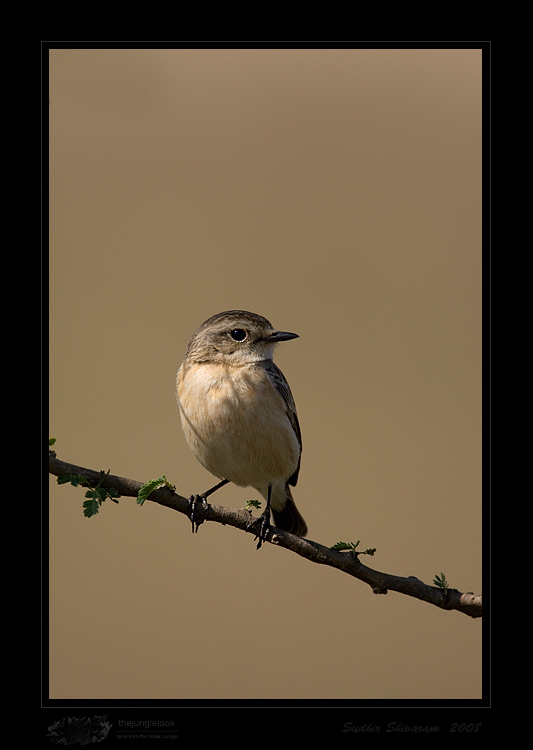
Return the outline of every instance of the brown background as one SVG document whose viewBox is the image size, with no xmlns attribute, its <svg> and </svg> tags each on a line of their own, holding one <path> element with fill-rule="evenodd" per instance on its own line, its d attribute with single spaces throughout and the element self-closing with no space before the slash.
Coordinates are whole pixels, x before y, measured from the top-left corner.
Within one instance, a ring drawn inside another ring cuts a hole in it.
<svg viewBox="0 0 533 750">
<path fill-rule="evenodd" d="M 300 339 L 280 345 L 276 359 L 294 390 L 305 447 L 295 499 L 308 523 L 310 538 L 329 546 L 340 539 L 378 548 L 370 566 L 399 575 L 414 575 L 429 583 L 443 570 L 452 587 L 481 594 L 480 536 L 481 486 L 481 50 L 461 50 L 90 50 L 50 50 L 50 432 L 60 459 L 146 481 L 164 473 L 183 495 L 208 489 L 214 480 L 194 459 L 181 434 L 173 384 L 189 334 L 212 313 L 237 307 L 261 313 L 281 329 L 299 332 Z M 365 584 L 268 545 L 258 553 L 250 536 L 209 523 L 194 537 L 186 518 L 149 502 L 140 509 L 131 498 L 105 504 L 98 518 L 82 516 L 83 491 L 51 482 L 50 696 L 63 699 L 472 699 L 481 697 L 481 623 L 396 594 L 376 597 Z M 218 504 L 241 506 L 255 493 L 229 486 L 216 495 Z"/>
</svg>

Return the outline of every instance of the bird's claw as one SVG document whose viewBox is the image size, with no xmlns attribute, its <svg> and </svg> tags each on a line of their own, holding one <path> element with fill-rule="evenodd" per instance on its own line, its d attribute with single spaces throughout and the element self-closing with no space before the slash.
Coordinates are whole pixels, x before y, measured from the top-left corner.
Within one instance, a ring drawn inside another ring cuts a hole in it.
<svg viewBox="0 0 533 750">
<path fill-rule="evenodd" d="M 263 542 L 267 542 L 267 537 L 270 531 L 270 510 L 265 510 L 262 514 L 259 519 L 260 523 L 259 531 L 255 539 L 259 539 L 256 548 L 258 551 L 261 547 Z"/>
<path fill-rule="evenodd" d="M 197 533 L 199 525 L 200 525 L 207 519 L 209 511 L 209 505 L 205 497 L 201 495 L 193 495 L 189 498 L 188 503 L 189 516 L 192 526 L 192 532 Z M 196 518 L 197 510 L 199 503 L 205 512 L 205 518 Z"/>
</svg>

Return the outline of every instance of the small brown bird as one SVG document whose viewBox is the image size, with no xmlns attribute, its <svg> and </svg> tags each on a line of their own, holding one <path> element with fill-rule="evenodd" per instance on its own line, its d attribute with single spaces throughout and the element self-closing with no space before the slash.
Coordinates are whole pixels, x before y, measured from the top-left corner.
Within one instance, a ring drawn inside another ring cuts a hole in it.
<svg viewBox="0 0 533 750">
<path fill-rule="evenodd" d="M 244 487 L 250 486 L 257 490 L 266 501 L 259 538 L 258 549 L 267 535 L 272 510 L 275 526 L 303 537 L 307 532 L 307 527 L 294 502 L 289 485 L 296 486 L 300 466 L 301 435 L 293 397 L 285 377 L 272 360 L 275 345 L 279 342 L 297 338 L 297 334 L 277 331 L 265 317 L 245 311 L 233 310 L 214 315 L 202 324 L 189 339 L 184 359 L 177 376 L 177 395 L 182 425 L 187 442 L 200 463 L 222 481 L 199 498 L 205 505 L 208 496 L 228 482 Z"/>
</svg>

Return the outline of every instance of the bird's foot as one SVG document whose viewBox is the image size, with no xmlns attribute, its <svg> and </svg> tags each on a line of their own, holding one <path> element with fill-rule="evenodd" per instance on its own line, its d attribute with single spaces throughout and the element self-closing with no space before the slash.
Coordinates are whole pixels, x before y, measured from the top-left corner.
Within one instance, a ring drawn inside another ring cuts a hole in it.
<svg viewBox="0 0 533 750">
<path fill-rule="evenodd" d="M 209 505 L 204 495 L 193 495 L 188 499 L 189 512 L 189 516 L 192 526 L 192 532 L 197 533 L 199 525 L 200 525 L 208 518 L 209 510 Z M 198 507 L 202 505 L 202 510 L 198 514 Z"/>
<path fill-rule="evenodd" d="M 261 547 L 263 542 L 267 541 L 268 534 L 270 533 L 270 509 L 266 509 L 262 514 L 259 519 L 260 526 L 259 527 L 259 531 L 255 539 L 259 539 L 256 548 L 258 551 Z"/>
</svg>

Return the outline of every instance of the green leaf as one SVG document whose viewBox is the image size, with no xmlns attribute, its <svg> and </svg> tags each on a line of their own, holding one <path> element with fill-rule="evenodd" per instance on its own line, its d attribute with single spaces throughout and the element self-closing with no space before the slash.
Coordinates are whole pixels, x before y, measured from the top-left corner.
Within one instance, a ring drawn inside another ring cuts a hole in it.
<svg viewBox="0 0 533 750">
<path fill-rule="evenodd" d="M 437 574 L 434 579 L 433 582 L 434 585 L 440 588 L 445 592 L 443 593 L 447 593 L 449 586 L 449 585 L 444 574 L 444 573 L 441 572 L 440 576 Z"/>
<path fill-rule="evenodd" d="M 330 548 L 339 551 L 355 551 L 360 542 L 359 540 L 354 544 L 353 542 L 349 543 L 344 542 L 340 541 L 335 544 Z"/>
<path fill-rule="evenodd" d="M 376 553 L 376 548 L 370 548 L 366 550 L 362 551 L 358 551 L 357 548 L 360 543 L 359 539 L 356 543 L 352 542 L 348 543 L 340 541 L 330 548 L 337 551 L 346 551 L 350 553 L 354 558 L 359 555 L 366 554 L 372 556 Z"/>
<path fill-rule="evenodd" d="M 91 499 L 84 501 L 83 506 L 83 510 L 84 516 L 88 518 L 98 514 L 100 505 L 97 500 Z"/>
<path fill-rule="evenodd" d="M 138 493 L 137 499 L 137 503 L 142 506 L 151 493 L 155 490 L 163 486 L 166 486 L 173 490 L 176 488 L 169 483 L 163 474 L 160 478 L 150 480 L 141 487 Z"/>
<path fill-rule="evenodd" d="M 57 478 L 57 483 L 62 484 L 71 483 L 75 487 L 80 486 L 88 486 L 89 482 L 83 475 L 76 474 L 69 472 Z"/>
<path fill-rule="evenodd" d="M 249 511 L 252 507 L 258 509 L 261 507 L 261 502 L 255 499 L 252 499 L 247 501 L 245 505 L 245 509 Z"/>
<path fill-rule="evenodd" d="M 92 498 L 100 504 L 105 501 L 106 497 L 106 490 L 100 487 L 98 487 L 89 489 L 85 494 L 85 497 Z"/>
<path fill-rule="evenodd" d="M 49 438 L 49 446 L 53 446 L 55 444 L 56 440 L 56 438 Z"/>
</svg>

